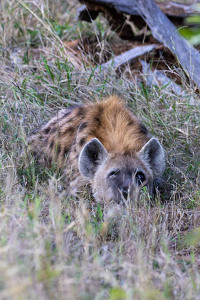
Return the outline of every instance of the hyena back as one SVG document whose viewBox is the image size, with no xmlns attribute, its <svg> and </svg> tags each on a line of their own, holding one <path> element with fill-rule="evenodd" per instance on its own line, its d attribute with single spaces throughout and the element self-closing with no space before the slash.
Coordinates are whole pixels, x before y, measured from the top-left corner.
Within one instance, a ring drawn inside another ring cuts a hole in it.
<svg viewBox="0 0 200 300">
<path fill-rule="evenodd" d="M 49 164 L 55 162 L 65 170 L 66 178 L 70 186 L 69 193 L 75 196 L 80 191 L 82 186 L 89 184 L 95 199 L 99 202 L 113 200 L 118 203 L 122 202 L 128 198 L 131 199 L 137 197 L 142 187 L 146 185 L 151 193 L 154 181 L 160 178 L 164 170 L 165 166 L 164 152 L 162 147 L 158 140 L 150 135 L 144 125 L 133 114 L 131 110 L 127 108 L 123 100 L 115 96 L 111 96 L 103 101 L 79 106 L 62 110 L 35 134 L 29 138 L 29 142 L 31 149 L 39 156 L 40 160 Z"/>
</svg>

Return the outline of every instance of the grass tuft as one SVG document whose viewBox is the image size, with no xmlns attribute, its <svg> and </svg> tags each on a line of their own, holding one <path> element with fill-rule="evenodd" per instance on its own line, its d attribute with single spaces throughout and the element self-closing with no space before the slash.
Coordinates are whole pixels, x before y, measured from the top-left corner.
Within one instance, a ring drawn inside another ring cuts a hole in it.
<svg viewBox="0 0 200 300">
<path fill-rule="evenodd" d="M 103 62 L 106 57 L 112 57 L 108 44 L 113 37 L 108 24 L 100 17 L 90 25 L 75 21 L 76 8 L 80 5 L 71 1 L 11 1 L 2 0 L 0 6 L 0 193 L 0 299 L 106 299 L 110 300 L 131 299 L 198 299 L 200 292 L 199 260 L 200 256 L 199 242 L 200 192 L 200 106 L 199 97 L 182 77 L 183 91 L 179 96 L 171 90 L 169 85 L 148 87 L 144 79 L 141 84 L 136 84 L 125 76 L 125 72 L 116 75 L 112 68 L 105 74 L 97 74 L 94 62 Z M 42 124 L 59 110 L 72 104 L 98 100 L 114 92 L 124 97 L 136 114 L 162 143 L 166 153 L 166 169 L 160 191 L 153 203 L 144 189 L 140 202 L 122 209 L 116 205 L 101 206 L 93 202 L 87 190 L 83 191 L 83 195 L 80 201 L 67 195 L 62 174 L 56 167 L 46 168 L 37 164 L 27 151 L 27 137 Z M 87 54 L 82 50 L 81 59 L 64 46 L 66 41 L 78 39 L 82 40 L 85 35 L 98 41 L 95 57 Z"/>
</svg>

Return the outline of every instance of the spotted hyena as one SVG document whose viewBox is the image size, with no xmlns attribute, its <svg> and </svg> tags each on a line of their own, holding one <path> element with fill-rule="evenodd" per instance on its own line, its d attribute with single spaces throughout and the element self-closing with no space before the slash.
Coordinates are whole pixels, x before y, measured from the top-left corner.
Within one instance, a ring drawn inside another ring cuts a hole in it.
<svg viewBox="0 0 200 300">
<path fill-rule="evenodd" d="M 118 203 L 123 202 L 126 198 L 132 199 L 138 196 L 140 190 L 143 186 L 147 186 L 151 194 L 155 180 L 159 179 L 163 172 L 165 167 L 164 151 L 158 140 L 150 135 L 145 127 L 126 105 L 124 101 L 116 96 L 111 96 L 100 102 L 87 104 L 62 110 L 35 134 L 30 137 L 29 141 L 31 148 L 38 156 L 40 160 L 49 164 L 56 163 L 64 170 L 70 194 L 76 195 L 81 191 L 83 186 L 87 185 L 91 188 L 94 198 L 99 202 L 113 200 Z"/>
</svg>

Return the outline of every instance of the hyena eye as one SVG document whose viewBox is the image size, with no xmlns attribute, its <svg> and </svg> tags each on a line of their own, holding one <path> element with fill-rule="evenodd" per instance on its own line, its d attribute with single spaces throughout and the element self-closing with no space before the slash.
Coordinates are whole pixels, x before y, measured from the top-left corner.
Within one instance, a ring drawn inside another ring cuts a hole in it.
<svg viewBox="0 0 200 300">
<path fill-rule="evenodd" d="M 108 174 L 108 178 L 113 178 L 118 174 L 120 170 L 118 169 L 112 171 Z"/>
<path fill-rule="evenodd" d="M 136 177 L 136 181 L 138 185 L 141 185 L 146 179 L 145 175 L 142 171 L 138 171 L 135 176 Z"/>
</svg>

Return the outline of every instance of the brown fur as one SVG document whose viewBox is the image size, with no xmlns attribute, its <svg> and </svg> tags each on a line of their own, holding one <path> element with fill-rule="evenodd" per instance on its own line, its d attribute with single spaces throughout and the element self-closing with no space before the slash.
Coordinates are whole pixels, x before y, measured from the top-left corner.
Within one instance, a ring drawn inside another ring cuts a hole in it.
<svg viewBox="0 0 200 300">
<path fill-rule="evenodd" d="M 78 161 L 79 155 L 85 144 L 96 137 L 103 145 L 109 154 L 113 157 L 117 155 L 128 156 L 133 156 L 150 140 L 151 136 L 143 124 L 132 114 L 131 110 L 127 108 L 123 100 L 115 96 L 111 96 L 100 102 L 87 104 L 72 108 L 62 110 L 35 134 L 28 139 L 32 149 L 37 153 L 41 160 L 49 163 L 56 162 L 66 170 L 67 180 L 70 180 L 71 188 L 71 194 L 73 189 L 76 191 L 82 183 L 90 183 L 79 173 L 78 166 Z"/>
</svg>

